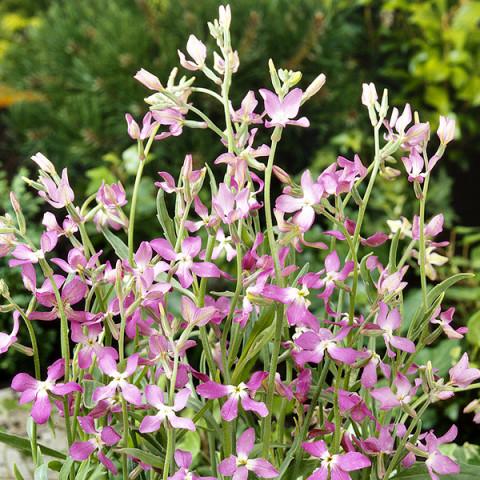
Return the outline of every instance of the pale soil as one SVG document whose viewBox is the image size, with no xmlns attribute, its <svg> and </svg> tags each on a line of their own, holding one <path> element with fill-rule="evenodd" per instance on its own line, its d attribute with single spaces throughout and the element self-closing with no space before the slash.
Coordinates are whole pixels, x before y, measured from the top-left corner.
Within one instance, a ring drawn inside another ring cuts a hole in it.
<svg viewBox="0 0 480 480">
<path fill-rule="evenodd" d="M 17 408 L 19 395 L 9 387 L 5 389 L 0 389 L 0 431 L 20 436 L 27 438 L 26 427 L 26 422 L 30 412 L 31 404 L 27 404 L 27 410 Z M 25 480 L 33 480 L 34 476 L 33 469 L 33 464 L 31 458 L 20 451 L 0 443 L 0 480 L 16 480 L 13 471 L 13 465 L 16 464 Z M 47 425 L 38 425 L 38 442 L 51 448 L 65 450 L 64 433 L 64 429 L 61 420 L 55 414 L 54 418 L 56 439 Z M 49 470 L 49 479 L 53 480 L 58 478 L 58 473 Z M 53 460 L 49 457 L 44 457 L 46 462 Z"/>
</svg>

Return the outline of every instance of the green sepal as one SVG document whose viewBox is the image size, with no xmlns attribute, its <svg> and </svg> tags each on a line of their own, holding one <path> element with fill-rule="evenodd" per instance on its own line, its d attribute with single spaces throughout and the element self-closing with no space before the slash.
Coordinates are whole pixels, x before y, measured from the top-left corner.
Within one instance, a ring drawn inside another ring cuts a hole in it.
<svg viewBox="0 0 480 480">
<path fill-rule="evenodd" d="M 165 237 L 170 243 L 171 245 L 175 245 L 176 241 L 176 237 L 175 233 L 174 224 L 167 210 L 164 198 L 164 190 L 160 187 L 157 194 L 156 202 L 157 210 L 157 218 L 159 222 L 162 227 Z"/>
</svg>

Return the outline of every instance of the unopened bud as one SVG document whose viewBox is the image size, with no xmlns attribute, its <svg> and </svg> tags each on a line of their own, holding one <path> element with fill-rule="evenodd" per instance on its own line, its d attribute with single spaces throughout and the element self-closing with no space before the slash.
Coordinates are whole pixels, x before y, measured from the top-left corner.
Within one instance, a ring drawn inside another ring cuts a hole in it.
<svg viewBox="0 0 480 480">
<path fill-rule="evenodd" d="M 230 28 L 231 20 L 231 12 L 230 5 L 225 6 L 221 5 L 219 8 L 219 24 L 224 30 L 228 30 Z"/>
<path fill-rule="evenodd" d="M 277 95 L 281 93 L 281 86 L 279 78 L 274 64 L 272 59 L 269 59 L 268 66 L 269 64 L 269 70 L 271 78 L 272 84 L 274 88 Z"/>
<path fill-rule="evenodd" d="M 30 158 L 39 166 L 41 170 L 45 172 L 53 175 L 57 173 L 54 166 L 51 161 L 46 158 L 42 153 L 38 152 L 38 153 Z"/>
<path fill-rule="evenodd" d="M 326 81 L 326 77 L 323 73 L 319 75 L 314 79 L 314 80 L 307 88 L 304 93 L 302 97 L 302 104 L 313 96 L 322 88 Z"/>
<path fill-rule="evenodd" d="M 402 402 L 402 410 L 406 413 L 413 418 L 415 418 L 417 417 L 417 413 L 416 412 L 409 404 L 405 403 Z"/>
<path fill-rule="evenodd" d="M 295 185 L 288 173 L 286 172 L 281 168 L 275 165 L 274 165 L 272 169 L 273 174 L 283 183 L 285 183 L 293 187 Z"/>
</svg>

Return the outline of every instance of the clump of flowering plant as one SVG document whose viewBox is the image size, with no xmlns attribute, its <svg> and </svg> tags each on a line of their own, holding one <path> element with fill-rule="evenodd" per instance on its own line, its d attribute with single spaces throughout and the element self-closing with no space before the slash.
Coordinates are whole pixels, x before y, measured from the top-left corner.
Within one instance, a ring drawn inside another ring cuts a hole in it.
<svg viewBox="0 0 480 480">
<path fill-rule="evenodd" d="M 2 311 L 12 314 L 12 332 L 0 334 L 0 353 L 12 347 L 34 356 L 35 378 L 19 372 L 11 386 L 22 393 L 20 404 L 32 402 L 31 452 L 39 475 L 46 469 L 36 438 L 36 425 L 47 422 L 53 407 L 63 416 L 66 429 L 65 452 L 59 452 L 61 479 L 91 476 L 98 471 L 125 479 L 225 478 L 245 480 L 249 474 L 264 478 L 345 479 L 388 479 L 401 470 L 421 463 L 432 479 L 459 472 L 459 465 L 440 451 L 439 444 L 455 439 L 456 426 L 442 437 L 421 430 L 421 417 L 430 404 L 452 397 L 458 390 L 477 388 L 480 370 L 470 366 L 467 354 L 451 369 L 448 381 L 437 376 L 433 366 L 415 364 L 420 352 L 444 332 L 448 338 L 461 338 L 466 328 L 452 328 L 453 310 L 441 305 L 447 288 L 466 276 L 461 273 L 433 287 L 436 248 L 445 244 L 435 240 L 443 227 L 443 217 L 425 218 L 425 207 L 431 173 L 454 134 L 454 120 L 442 118 L 438 134 L 441 144 L 430 157 L 430 125 L 413 120 L 410 106 L 390 111 L 386 90 L 380 100 L 374 84 L 364 85 L 361 99 L 372 123 L 375 148 L 371 159 L 341 157 L 322 172 L 304 171 L 298 184 L 274 163 L 284 128 L 309 127 L 309 120 L 300 114 L 302 106 L 326 83 L 323 73 L 303 91 L 300 72 L 277 70 L 270 60 L 271 88 L 248 92 L 239 107 L 229 101 L 229 88 L 240 61 L 230 42 L 231 7 L 222 7 L 209 29 L 216 42 L 212 65 L 207 47 L 192 34 L 179 56 L 182 67 L 202 73 L 215 84 L 212 90 L 195 87 L 194 78 L 179 78 L 175 68 L 165 83 L 142 68 L 134 77 L 152 92 L 145 102 L 151 107 L 140 126 L 128 113 L 126 131 L 138 145 L 139 165 L 132 196 L 128 200 L 122 183 L 101 186 L 97 195 L 78 205 L 66 168 L 59 177 L 53 163 L 40 153 L 32 157 L 39 168 L 39 180 L 27 180 L 56 212 L 46 212 L 40 246 L 30 240 L 20 204 L 12 192 L 16 220 L 7 215 L 1 218 L 0 255 L 11 257 L 10 266 L 19 270 L 32 301 L 25 305 L 16 304 L 1 281 Z M 164 235 L 136 243 L 134 233 L 138 192 L 146 157 L 155 143 L 169 136 L 180 136 L 184 128 L 210 128 L 227 151 L 197 171 L 187 154 L 178 180 L 168 172 L 158 172 L 157 218 Z M 391 220 L 385 230 L 363 238 L 369 203 L 378 176 L 393 171 L 386 163 L 400 160 L 418 198 L 418 216 Z M 43 381 L 32 322 L 59 322 L 61 359 L 50 366 Z M 418 260 L 422 298 L 412 319 L 404 316 L 403 295 L 410 288 L 405 276 L 409 256 Z M 224 110 L 224 125 L 217 124 L 191 101 L 198 94 L 209 94 Z M 90 222 L 101 232 L 117 258 L 106 258 L 88 236 Z M 22 321 L 30 333 L 31 347 L 19 346 L 16 335 Z M 258 145 L 254 138 L 259 128 L 271 129 L 270 145 Z M 320 269 L 304 263 L 302 251 L 319 252 Z M 388 264 L 374 254 L 380 245 L 389 250 Z M 272 182 L 283 183 L 282 195 L 272 198 Z M 167 210 L 164 195 L 175 197 L 175 213 Z M 312 238 L 312 225 L 321 225 L 321 238 Z M 65 259 L 53 256 L 57 245 L 67 252 Z M 219 183 L 211 171 L 214 167 L 225 173 Z"/>
</svg>

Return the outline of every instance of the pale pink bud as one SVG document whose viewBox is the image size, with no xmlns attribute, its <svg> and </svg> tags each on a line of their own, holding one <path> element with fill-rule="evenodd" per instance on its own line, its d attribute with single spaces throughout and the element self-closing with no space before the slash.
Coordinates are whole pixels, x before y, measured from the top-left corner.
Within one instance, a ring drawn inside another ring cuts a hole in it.
<svg viewBox="0 0 480 480">
<path fill-rule="evenodd" d="M 154 75 L 142 68 L 141 70 L 137 72 L 134 78 L 143 84 L 148 88 L 152 90 L 162 91 L 164 88 L 161 83 L 159 79 Z"/>
<path fill-rule="evenodd" d="M 366 107 L 374 106 L 375 102 L 378 100 L 378 96 L 376 90 L 375 85 L 372 83 L 369 84 L 363 83 L 362 87 L 363 89 L 361 100 L 363 105 L 368 106 Z"/>
<path fill-rule="evenodd" d="M 219 24 L 226 30 L 230 29 L 231 17 L 231 11 L 229 3 L 227 6 L 220 5 L 219 10 Z"/>
<path fill-rule="evenodd" d="M 443 116 L 440 116 L 440 122 L 439 127 L 437 131 L 437 134 L 440 140 L 442 145 L 445 145 L 454 139 L 455 133 L 455 120 L 447 118 Z"/>
<path fill-rule="evenodd" d="M 38 152 L 38 153 L 30 158 L 39 166 L 41 170 L 47 173 L 53 174 L 57 173 L 56 172 L 55 168 L 51 161 L 46 158 L 42 153 Z"/>
<path fill-rule="evenodd" d="M 17 198 L 13 191 L 11 191 L 10 194 L 10 198 L 12 206 L 15 212 L 17 213 L 21 211 L 21 208 Z"/>
<path fill-rule="evenodd" d="M 316 77 L 312 83 L 308 86 L 303 95 L 303 100 L 305 101 L 312 97 L 313 96 L 322 88 L 326 81 L 326 76 L 322 73 Z"/>
</svg>

